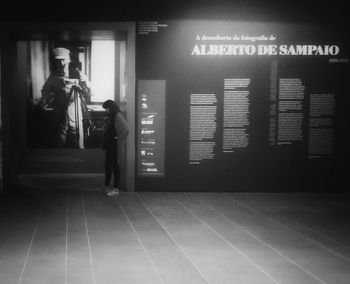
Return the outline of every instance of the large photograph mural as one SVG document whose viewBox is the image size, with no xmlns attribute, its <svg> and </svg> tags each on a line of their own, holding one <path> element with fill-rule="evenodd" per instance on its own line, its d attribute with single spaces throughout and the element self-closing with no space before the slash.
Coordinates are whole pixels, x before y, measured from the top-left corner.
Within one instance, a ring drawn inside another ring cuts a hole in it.
<svg viewBox="0 0 350 284">
<path fill-rule="evenodd" d="M 94 22 L 76 23 L 45 23 L 35 22 L 25 24 L 19 23 L 9 23 L 3 27 L 2 51 L 6 60 L 1 62 L 6 74 L 2 83 L 2 93 L 4 132 L 4 144 L 6 148 L 6 158 L 4 162 L 12 173 L 21 177 L 30 174 L 100 174 L 104 172 L 104 163 L 103 138 L 108 123 L 108 115 L 102 104 L 110 99 L 117 103 L 130 128 L 134 129 L 135 57 L 135 22 L 98 23 Z M 129 166 L 134 169 L 132 155 L 134 151 L 134 144 L 123 141 L 118 144 L 119 157 L 122 170 Z M 128 179 L 133 181 L 133 171 L 123 170 L 122 177 L 125 184 L 129 173 Z M 133 133 L 127 138 L 133 141 Z M 125 163 L 128 156 L 132 162 Z"/>
<path fill-rule="evenodd" d="M 67 41 L 52 40 L 48 41 L 25 41 L 19 42 L 19 48 L 26 49 L 28 66 L 26 75 L 28 84 L 27 101 L 28 126 L 27 130 L 27 140 L 29 148 L 73 148 L 80 149 L 101 147 L 106 117 L 105 112 L 101 105 L 104 101 L 111 99 L 121 103 L 121 109 L 125 111 L 125 101 L 123 101 L 125 87 L 121 86 L 124 82 L 119 78 L 119 74 L 125 74 L 125 65 L 118 64 L 125 59 L 125 52 L 120 52 L 125 46 L 125 36 L 120 36 L 120 40 L 101 40 Z"/>
</svg>

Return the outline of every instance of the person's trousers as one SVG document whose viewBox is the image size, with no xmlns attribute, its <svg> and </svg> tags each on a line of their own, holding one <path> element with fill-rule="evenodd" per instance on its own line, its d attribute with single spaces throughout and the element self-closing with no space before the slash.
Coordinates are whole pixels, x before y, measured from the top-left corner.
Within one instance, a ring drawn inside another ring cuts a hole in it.
<svg viewBox="0 0 350 284">
<path fill-rule="evenodd" d="M 112 141 L 114 142 L 109 142 L 107 146 L 106 144 L 105 155 L 105 186 L 109 186 L 113 173 L 113 177 L 114 187 L 119 187 L 120 175 L 120 169 L 118 163 L 118 144 L 117 140 Z"/>
</svg>

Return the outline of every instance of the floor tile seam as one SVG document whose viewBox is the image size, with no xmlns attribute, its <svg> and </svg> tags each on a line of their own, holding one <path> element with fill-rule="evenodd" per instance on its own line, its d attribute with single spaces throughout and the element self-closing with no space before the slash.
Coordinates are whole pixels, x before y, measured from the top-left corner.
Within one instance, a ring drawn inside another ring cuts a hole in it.
<svg viewBox="0 0 350 284">
<path fill-rule="evenodd" d="M 150 262 L 157 276 L 160 281 L 160 283 L 165 284 L 165 283 L 161 276 L 159 271 L 150 255 L 149 254 L 143 242 L 132 223 L 126 212 L 118 198 L 117 196 L 116 200 L 122 212 L 129 224 L 132 229 L 135 236 L 143 250 L 147 258 Z"/>
<path fill-rule="evenodd" d="M 247 208 L 252 211 L 257 213 L 257 214 L 262 216 L 270 220 L 274 223 L 283 228 L 297 235 L 322 248 L 332 254 L 342 259 L 347 262 L 350 262 L 350 259 L 343 255 L 326 246 L 315 240 L 314 240 L 307 236 L 277 221 L 273 218 L 263 213 L 258 210 L 251 207 L 252 206 L 247 205 L 242 202 L 235 199 L 231 199 L 235 202 Z"/>
<path fill-rule="evenodd" d="M 92 255 L 92 251 L 91 249 L 89 233 L 88 229 L 88 225 L 87 220 L 85 203 L 84 198 L 84 193 L 81 193 L 81 198 L 83 211 L 85 224 L 85 228 L 86 236 L 88 244 L 88 248 L 89 252 L 91 269 L 93 284 L 96 284 L 96 279 L 95 274 L 94 263 Z"/>
<path fill-rule="evenodd" d="M 282 217 L 292 222 L 297 226 L 305 229 L 318 235 L 322 238 L 337 245 L 344 247 L 342 248 L 350 249 L 350 246 L 344 244 L 338 241 L 333 238 L 327 236 L 319 231 L 316 230 L 306 225 L 300 224 L 296 221 L 295 221 L 290 217 L 284 216 Z M 350 259 L 347 257 L 338 252 L 334 251 L 338 256 L 349 262 L 350 262 Z M 263 209 L 269 211 L 273 214 L 274 213 L 278 213 L 278 211 L 269 208 Z M 268 217 L 272 219 L 274 218 L 267 215 L 267 217 Z M 280 223 L 279 220 L 278 223 Z"/>
<path fill-rule="evenodd" d="M 137 198 L 138 198 L 147 211 L 148 211 L 161 227 L 173 242 L 180 251 L 185 257 L 192 265 L 197 271 L 202 278 L 206 283 L 210 284 L 210 283 L 203 274 L 199 268 L 193 261 L 191 258 L 171 234 L 165 227 L 158 218 L 154 215 L 152 211 L 137 193 L 136 194 Z"/>
<path fill-rule="evenodd" d="M 35 236 L 37 232 L 41 218 L 41 214 L 40 212 L 37 218 L 35 226 L 33 232 L 32 236 L 27 253 L 25 257 L 24 263 L 17 283 L 20 284 L 21 284 L 23 279 L 24 273 L 29 257 L 32 247 L 32 246 L 34 242 Z"/>
<path fill-rule="evenodd" d="M 343 233 L 344 232 L 346 231 L 342 228 L 340 228 L 341 226 L 342 225 L 334 226 L 330 223 L 334 222 L 334 220 L 325 220 L 320 217 L 312 215 L 312 216 L 308 217 L 312 220 L 311 221 L 317 222 L 320 225 L 327 228 L 329 230 L 334 231 L 343 229 Z M 347 233 L 348 232 L 350 232 L 350 227 L 346 228 Z M 303 216 L 307 216 L 307 214 L 305 213 L 303 213 Z M 350 248 L 350 246 L 348 245 L 343 245 L 345 246 L 349 248 Z M 346 224 L 347 226 L 349 225 L 347 224 Z"/>
<path fill-rule="evenodd" d="M 259 271 L 261 272 L 271 280 L 275 283 L 280 283 L 279 281 L 275 279 L 267 272 L 257 264 L 240 250 L 218 232 L 216 230 L 203 220 L 196 214 L 189 209 L 180 201 L 174 197 L 170 196 L 173 199 L 183 208 L 198 220 L 205 226 L 208 228 L 223 241 L 232 249 L 235 251 L 245 259 Z"/>
<path fill-rule="evenodd" d="M 317 221 L 320 225 L 328 227 L 331 230 L 336 230 L 339 229 L 333 226 L 332 225 L 332 220 L 324 220 L 322 216 L 318 216 L 312 213 L 313 214 L 307 215 L 306 213 L 302 213 L 303 216 L 308 216 L 309 218 L 314 220 Z M 301 210 L 309 208 L 310 207 L 300 207 L 296 208 L 293 204 L 287 207 L 292 207 L 297 209 L 298 210 L 300 209 Z M 256 200 L 252 202 L 256 203 L 255 204 L 259 202 L 260 201 Z M 273 202 L 277 202 L 280 200 L 276 200 Z M 243 201 L 242 201 L 240 202 L 245 202 Z M 265 206 L 264 206 L 262 207 L 267 207 Z M 270 209 L 269 206 L 268 209 Z M 275 210 L 276 212 L 278 211 L 276 210 Z M 287 216 L 286 218 L 288 218 Z"/>
<path fill-rule="evenodd" d="M 65 282 L 63 283 L 67 284 L 67 280 L 68 276 L 67 274 L 68 268 L 68 242 L 69 224 L 69 195 L 67 192 L 66 197 L 66 240 L 65 257 Z"/>
<path fill-rule="evenodd" d="M 324 193 L 313 194 L 315 193 L 310 193 L 309 200 L 311 200 L 317 205 L 322 204 L 327 204 L 327 206 L 333 207 L 339 203 L 337 202 L 343 202 L 342 207 L 343 208 L 349 208 L 344 204 L 347 204 L 348 200 L 346 203 L 344 200 L 344 198 L 336 200 L 330 200 L 329 198 L 321 199 L 315 199 L 315 195 L 318 196 Z M 300 204 L 300 198 L 304 198 L 302 199 L 305 200 L 305 194 L 297 196 L 299 197 L 296 199 L 291 200 L 291 202 L 293 202 L 298 205 Z M 275 201 L 280 201 L 282 196 L 284 200 L 285 196 L 284 194 L 283 194 L 278 193 L 275 195 L 279 195 L 273 197 Z M 330 194 L 330 197 L 340 197 L 340 195 L 336 194 Z M 323 196 L 326 197 L 327 197 L 328 194 L 327 194 Z M 294 195 L 294 199 L 295 197 L 297 195 L 293 194 L 291 194 Z M 323 208 L 325 206 L 319 206 Z M 350 197 L 346 196 L 347 199 Z"/>
<path fill-rule="evenodd" d="M 271 245 L 262 240 L 256 236 L 251 232 L 249 230 L 245 229 L 237 223 L 230 218 L 225 215 L 206 202 L 199 200 L 199 202 L 200 202 L 206 205 L 206 206 L 214 211 L 221 216 L 229 221 L 255 239 L 260 242 L 264 245 L 289 262 L 296 266 L 307 274 L 318 280 L 318 281 L 322 283 L 326 283 L 326 282 L 316 275 L 309 271 L 287 256 Z"/>
</svg>

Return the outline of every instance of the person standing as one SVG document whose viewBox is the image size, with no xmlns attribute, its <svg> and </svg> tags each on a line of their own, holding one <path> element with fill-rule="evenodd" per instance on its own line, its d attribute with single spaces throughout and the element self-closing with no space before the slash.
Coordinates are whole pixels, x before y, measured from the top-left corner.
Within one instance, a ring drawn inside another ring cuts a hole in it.
<svg viewBox="0 0 350 284">
<path fill-rule="evenodd" d="M 115 195 L 119 193 L 120 171 L 120 166 L 118 160 L 118 143 L 122 144 L 125 140 L 129 132 L 126 122 L 123 115 L 120 110 L 118 105 L 112 100 L 108 100 L 103 103 L 102 107 L 106 110 L 108 116 L 108 120 L 106 130 L 104 136 L 103 148 L 105 151 L 105 187 L 104 191 L 106 192 L 107 196 L 111 196 Z M 113 173 L 113 185 L 111 188 L 110 184 Z"/>
<path fill-rule="evenodd" d="M 63 147 L 84 149 L 84 133 L 83 124 L 84 106 L 86 106 L 86 99 L 91 96 L 89 84 L 85 76 L 79 72 L 77 79 L 70 79 L 68 75 L 69 72 L 68 67 L 70 60 L 70 51 L 67 49 L 62 47 L 53 48 L 53 72 L 46 81 L 42 89 L 42 101 L 44 108 L 51 107 L 52 109 L 52 116 L 54 139 L 55 146 L 62 149 Z"/>
</svg>

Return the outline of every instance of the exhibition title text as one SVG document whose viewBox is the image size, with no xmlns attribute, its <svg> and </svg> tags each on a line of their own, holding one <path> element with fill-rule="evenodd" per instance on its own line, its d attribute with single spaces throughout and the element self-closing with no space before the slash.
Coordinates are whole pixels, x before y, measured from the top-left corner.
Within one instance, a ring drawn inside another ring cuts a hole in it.
<svg viewBox="0 0 350 284">
<path fill-rule="evenodd" d="M 272 35 L 268 37 L 264 36 L 253 37 L 245 36 L 237 37 L 221 36 L 209 37 L 204 35 L 202 36 L 197 35 L 196 40 L 199 41 L 210 41 L 210 44 L 195 44 L 190 55 L 198 56 L 233 55 L 231 56 L 252 55 L 292 55 L 315 56 L 334 56 L 339 54 L 340 50 L 339 46 L 335 45 L 291 45 L 283 44 L 279 45 L 273 44 L 245 44 L 241 41 L 247 42 L 246 41 L 254 42 L 261 41 L 273 41 L 277 38 Z M 216 40 L 225 41 L 240 41 L 239 44 L 214 44 L 211 42 Z"/>
</svg>

